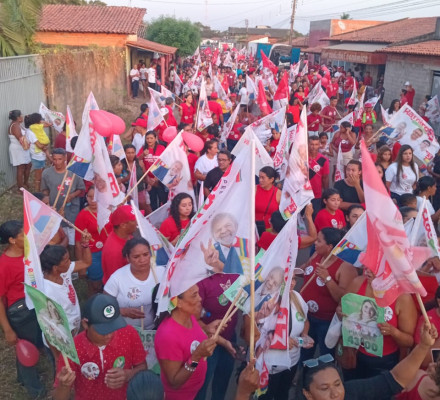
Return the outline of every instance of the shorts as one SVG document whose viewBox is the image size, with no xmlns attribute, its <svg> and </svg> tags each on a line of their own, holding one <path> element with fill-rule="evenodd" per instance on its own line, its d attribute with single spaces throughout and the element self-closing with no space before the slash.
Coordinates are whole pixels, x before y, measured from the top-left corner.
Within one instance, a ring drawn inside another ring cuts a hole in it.
<svg viewBox="0 0 440 400">
<path fill-rule="evenodd" d="M 31 158 L 32 167 L 32 171 L 33 170 L 43 169 L 45 167 L 46 161 L 47 160 L 38 160 Z"/>
<path fill-rule="evenodd" d="M 89 280 L 94 281 L 101 281 L 103 277 L 102 262 L 102 251 L 100 251 L 92 253 L 92 264 L 88 267 L 87 272 L 87 276 Z"/>
<path fill-rule="evenodd" d="M 68 244 L 72 246 L 76 245 L 75 244 L 75 232 L 74 228 L 70 227 L 63 227 L 63 230 L 68 238 Z"/>
</svg>

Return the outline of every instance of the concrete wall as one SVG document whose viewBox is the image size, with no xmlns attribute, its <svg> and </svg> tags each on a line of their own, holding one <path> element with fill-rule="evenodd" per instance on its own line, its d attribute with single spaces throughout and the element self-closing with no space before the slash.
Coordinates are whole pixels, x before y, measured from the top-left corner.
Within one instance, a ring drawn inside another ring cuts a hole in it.
<svg viewBox="0 0 440 400">
<path fill-rule="evenodd" d="M 45 86 L 48 108 L 65 113 L 67 104 L 71 108 L 73 116 L 79 127 L 81 121 L 81 117 L 85 101 L 88 95 L 92 91 L 101 109 L 109 109 L 116 108 L 122 105 L 127 94 L 126 79 L 126 49 L 99 48 L 92 50 L 65 51 L 53 54 L 47 54 L 43 56 Z"/>
<path fill-rule="evenodd" d="M 394 55 L 388 54 L 384 80 L 385 91 L 384 104 L 384 108 L 388 107 L 392 100 L 400 97 L 400 93 L 406 81 L 410 81 L 415 90 L 414 107 L 416 111 L 423 99 L 427 94 L 431 94 L 433 75 L 433 71 L 440 71 L 440 57 L 408 56 L 410 55 Z"/>
</svg>

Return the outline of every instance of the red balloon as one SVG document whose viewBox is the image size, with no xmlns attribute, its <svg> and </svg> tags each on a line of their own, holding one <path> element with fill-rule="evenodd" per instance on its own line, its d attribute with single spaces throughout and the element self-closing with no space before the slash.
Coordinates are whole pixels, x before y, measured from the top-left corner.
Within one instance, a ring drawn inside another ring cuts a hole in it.
<svg viewBox="0 0 440 400">
<path fill-rule="evenodd" d="M 170 143 L 177 135 L 177 128 L 174 126 L 170 126 L 166 128 L 163 133 L 163 139 L 168 143 Z"/>
<path fill-rule="evenodd" d="M 321 83 L 324 88 L 326 88 L 327 87 L 329 82 L 327 78 L 325 77 L 324 76 L 321 80 Z"/>
<path fill-rule="evenodd" d="M 90 113 L 90 117 L 94 125 L 94 127 L 97 133 L 98 133 L 102 136 L 107 137 L 113 134 L 113 127 L 110 119 L 106 114 L 101 111 L 103 110 L 91 110 Z"/>
<path fill-rule="evenodd" d="M 35 345 L 28 341 L 21 339 L 16 343 L 16 355 L 18 359 L 21 364 L 27 367 L 31 367 L 37 364 L 39 357 L 39 352 Z"/>
<path fill-rule="evenodd" d="M 194 134 L 187 132 L 184 131 L 182 134 L 183 139 L 186 145 L 192 150 L 196 152 L 198 152 L 202 150 L 204 146 L 204 144 L 203 140 Z"/>
<path fill-rule="evenodd" d="M 112 134 L 120 135 L 121 134 L 125 132 L 126 128 L 126 126 L 124 120 L 118 116 L 109 112 L 102 110 L 101 109 L 101 113 L 105 115 L 110 121 L 112 125 Z"/>
</svg>

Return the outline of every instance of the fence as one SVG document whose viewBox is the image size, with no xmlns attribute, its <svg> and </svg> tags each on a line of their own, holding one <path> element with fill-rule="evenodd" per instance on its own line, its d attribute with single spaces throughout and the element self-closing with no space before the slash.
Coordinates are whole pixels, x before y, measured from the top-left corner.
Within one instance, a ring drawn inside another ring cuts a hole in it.
<svg viewBox="0 0 440 400">
<path fill-rule="evenodd" d="M 31 55 L 27 56 L 21 56 L 4 58 L 0 58 L 0 124 L 2 133 L 0 135 L 0 195 L 6 189 L 12 186 L 15 182 L 16 173 L 9 160 L 9 145 L 8 128 L 9 124 L 8 115 L 10 110 L 17 109 L 22 111 L 23 115 L 38 111 L 40 103 L 45 101 L 43 75 L 41 65 L 41 57 L 36 55 Z"/>
</svg>

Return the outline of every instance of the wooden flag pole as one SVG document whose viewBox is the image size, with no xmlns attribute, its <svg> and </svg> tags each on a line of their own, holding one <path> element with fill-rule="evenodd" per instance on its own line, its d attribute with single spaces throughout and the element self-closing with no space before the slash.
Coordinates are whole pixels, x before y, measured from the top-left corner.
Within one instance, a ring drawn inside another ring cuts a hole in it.
<svg viewBox="0 0 440 400">
<path fill-rule="evenodd" d="M 64 200 L 63 204 L 61 208 L 61 210 L 64 210 L 66 204 L 72 188 L 76 175 L 74 174 L 73 173 L 72 177 L 67 193 Z"/>
<path fill-rule="evenodd" d="M 300 293 L 302 293 L 309 285 L 313 280 L 314 278 L 315 277 L 310 277 L 312 278 L 300 289 Z M 330 259 L 333 254 L 333 249 L 328 256 L 324 259 L 324 261 L 319 264 L 321 265 L 325 265 L 329 259 Z M 314 273 L 314 276 L 317 274 L 315 273 Z"/>
<path fill-rule="evenodd" d="M 254 181 L 255 175 L 255 139 L 251 139 L 251 181 L 249 209 L 250 215 L 250 238 L 249 242 L 250 260 L 250 275 L 251 279 L 250 284 L 250 317 L 251 321 L 250 330 L 250 345 L 249 352 L 251 361 L 255 358 L 255 293 L 255 200 L 256 186 Z"/>
<path fill-rule="evenodd" d="M 142 317 L 141 320 L 141 329 L 143 332 L 144 328 L 144 317 Z M 145 306 L 141 305 L 141 312 L 144 313 L 144 307 Z"/>
<path fill-rule="evenodd" d="M 134 190 L 145 178 L 151 170 L 154 163 L 143 175 L 130 190 L 127 194 L 126 196 L 121 203 L 122 204 L 124 204 L 130 196 L 131 194 Z"/>
<path fill-rule="evenodd" d="M 224 325 L 233 313 L 231 313 L 231 312 L 239 299 L 240 298 L 243 291 L 243 288 L 241 288 L 238 292 L 234 299 L 223 318 L 222 319 L 214 335 L 214 337 L 217 337 L 219 334 Z"/>
<path fill-rule="evenodd" d="M 53 204 L 53 207 L 56 211 L 56 206 L 60 196 L 62 190 L 64 185 L 64 183 L 67 177 L 68 172 L 67 167 L 62 181 L 60 186 L 59 186 L 57 195 Z"/>
<path fill-rule="evenodd" d="M 419 293 L 416 293 L 416 297 L 420 308 L 420 310 L 423 316 L 425 321 L 429 326 L 431 329 L 431 322 L 428 316 L 424 305 L 420 295 Z"/>
</svg>

